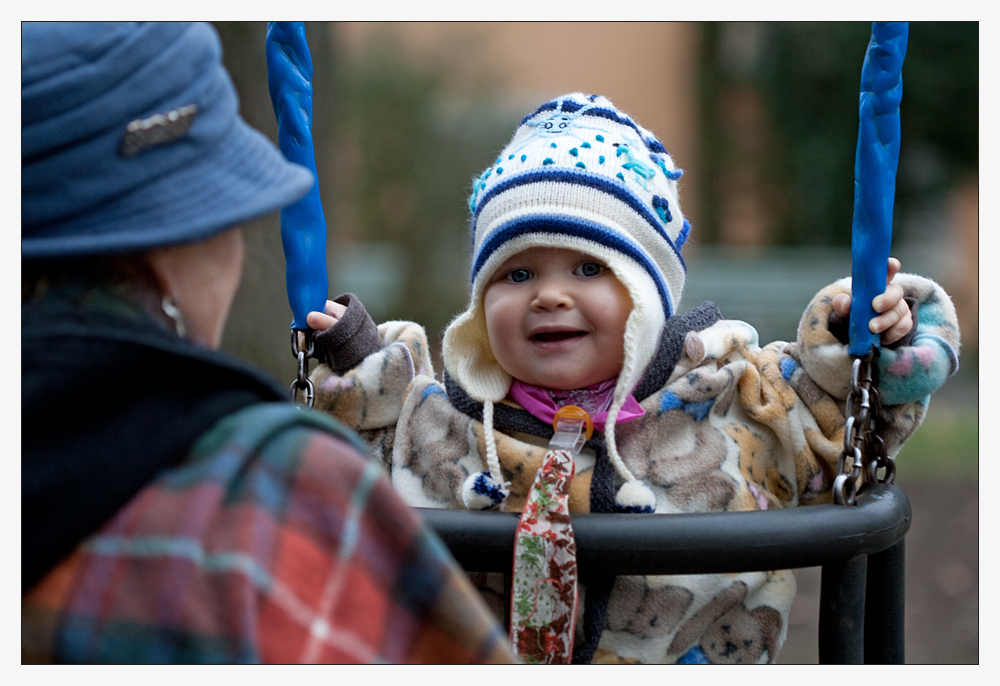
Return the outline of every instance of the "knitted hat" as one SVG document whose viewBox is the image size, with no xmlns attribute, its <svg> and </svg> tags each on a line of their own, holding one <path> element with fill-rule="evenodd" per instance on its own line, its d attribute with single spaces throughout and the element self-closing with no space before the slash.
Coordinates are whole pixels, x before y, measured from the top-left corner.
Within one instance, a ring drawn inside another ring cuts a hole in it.
<svg viewBox="0 0 1000 686">
<path fill-rule="evenodd" d="M 677 179 L 682 175 L 661 143 L 603 96 L 572 93 L 546 103 L 525 118 L 495 163 L 477 178 L 469 201 L 473 247 L 470 302 L 467 310 L 452 321 L 445 333 L 443 351 L 445 368 L 470 396 L 484 404 L 490 479 L 480 479 L 484 491 L 502 482 L 492 439 L 492 404 L 506 397 L 513 379 L 497 362 L 490 348 L 483 305 L 484 290 L 495 270 L 510 257 L 531 247 L 556 247 L 579 251 L 603 261 L 629 292 L 634 307 L 626 323 L 624 365 L 617 382 L 606 431 L 609 453 L 629 492 L 641 485 L 622 464 L 614 443 L 614 424 L 619 410 L 653 358 L 665 320 L 677 311 L 687 271 L 680 250 L 691 228 L 678 207 Z M 638 511 L 651 510 L 652 492 L 639 494 Z M 636 511 L 632 505 L 619 503 L 625 509 Z M 483 498 L 473 501 L 490 507 Z"/>
<path fill-rule="evenodd" d="M 221 61 L 220 41 L 211 25 L 196 23 L 71 22 L 37 23 L 22 23 L 22 182 L 22 258 L 52 258 L 138 251 L 176 243 L 201 241 L 244 221 L 291 204 L 310 190 L 315 180 L 306 168 L 288 162 L 266 137 L 249 126 L 239 117 L 237 93 Z"/>
</svg>

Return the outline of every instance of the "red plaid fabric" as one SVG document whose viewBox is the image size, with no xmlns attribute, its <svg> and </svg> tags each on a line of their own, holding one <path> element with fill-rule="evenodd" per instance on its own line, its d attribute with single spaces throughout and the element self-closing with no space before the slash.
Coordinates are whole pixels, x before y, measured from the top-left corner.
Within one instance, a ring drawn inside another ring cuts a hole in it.
<svg viewBox="0 0 1000 686">
<path fill-rule="evenodd" d="M 209 662 L 432 663 L 513 662 L 502 631 L 440 542 L 398 497 L 378 466 L 360 453 L 329 419 L 282 403 L 255 405 L 222 421 L 196 445 L 186 461 L 162 474 L 22 598 L 22 660 L 26 662 L 194 663 Z"/>
</svg>

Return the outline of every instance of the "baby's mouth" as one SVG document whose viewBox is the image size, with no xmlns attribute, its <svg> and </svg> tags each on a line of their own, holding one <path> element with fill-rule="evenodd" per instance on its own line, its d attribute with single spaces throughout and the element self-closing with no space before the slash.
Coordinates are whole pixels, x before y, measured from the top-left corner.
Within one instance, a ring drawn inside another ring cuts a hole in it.
<svg viewBox="0 0 1000 686">
<path fill-rule="evenodd" d="M 579 337 L 586 335 L 586 332 L 582 331 L 554 331 L 552 332 L 545 332 L 537 333 L 531 336 L 531 340 L 539 342 L 556 342 Z"/>
</svg>

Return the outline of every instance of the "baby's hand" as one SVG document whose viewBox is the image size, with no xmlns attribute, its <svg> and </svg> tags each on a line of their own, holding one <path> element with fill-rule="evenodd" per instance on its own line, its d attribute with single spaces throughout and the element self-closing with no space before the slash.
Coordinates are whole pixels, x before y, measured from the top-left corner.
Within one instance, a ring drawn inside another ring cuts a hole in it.
<svg viewBox="0 0 1000 686">
<path fill-rule="evenodd" d="M 311 311 L 307 315 L 306 321 L 310 328 L 317 332 L 326 330 L 335 325 L 343 315 L 347 308 L 346 306 L 329 300 L 327 300 L 324 308 L 325 312 Z"/>
<path fill-rule="evenodd" d="M 324 308 L 326 313 L 312 311 L 307 314 L 306 321 L 308 325 L 314 332 L 318 333 L 326 330 L 334 326 L 346 310 L 346 306 L 327 300 Z M 304 350 L 306 346 L 305 332 L 299 331 L 297 335 L 299 348 Z"/>
<path fill-rule="evenodd" d="M 882 333 L 882 344 L 891 344 L 903 338 L 913 326 L 913 321 L 909 307 L 903 299 L 903 291 L 901 287 L 892 283 L 894 276 L 899 272 L 901 265 L 898 259 L 890 257 L 888 261 L 887 286 L 885 291 L 874 298 L 872 305 L 875 311 L 881 313 L 870 321 L 869 328 L 874 333 Z M 833 298 L 832 306 L 836 314 L 846 318 L 850 313 L 851 296 L 847 294 L 839 294 Z"/>
</svg>

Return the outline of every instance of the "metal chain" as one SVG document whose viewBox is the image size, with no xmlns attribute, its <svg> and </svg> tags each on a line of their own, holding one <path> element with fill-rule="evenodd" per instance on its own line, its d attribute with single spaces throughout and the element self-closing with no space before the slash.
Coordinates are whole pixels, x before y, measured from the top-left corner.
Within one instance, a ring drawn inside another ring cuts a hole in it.
<svg viewBox="0 0 1000 686">
<path fill-rule="evenodd" d="M 866 357 L 855 357 L 852 369 L 851 388 L 846 401 L 845 414 L 844 448 L 838 461 L 837 473 L 833 487 L 835 500 L 838 504 L 855 505 L 860 478 L 865 483 L 893 483 L 895 472 L 895 462 L 888 456 L 882 435 L 884 427 L 881 402 L 877 386 L 877 364 L 879 353 L 878 348 L 873 348 Z M 878 472 L 884 469 L 884 476 L 879 479 Z"/>
<path fill-rule="evenodd" d="M 312 330 L 302 331 L 306 341 L 306 350 L 300 349 L 298 334 L 301 332 L 295 329 L 291 330 L 291 346 L 293 355 L 297 360 L 298 367 L 296 379 L 291 383 L 290 390 L 291 397 L 293 402 L 298 403 L 298 391 L 305 389 L 305 406 L 312 409 L 314 401 L 314 386 L 308 378 L 308 360 L 313 357 L 315 346 Z"/>
</svg>

